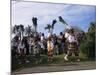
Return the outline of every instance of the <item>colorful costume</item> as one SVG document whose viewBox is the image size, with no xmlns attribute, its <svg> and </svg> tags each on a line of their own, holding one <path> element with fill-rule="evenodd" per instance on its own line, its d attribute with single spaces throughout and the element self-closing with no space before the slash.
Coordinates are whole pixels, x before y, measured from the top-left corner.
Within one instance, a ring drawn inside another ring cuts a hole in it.
<svg viewBox="0 0 100 75">
<path fill-rule="evenodd" d="M 51 59 L 52 59 L 53 55 L 53 50 L 54 46 L 52 42 L 53 41 L 47 41 L 47 45 L 48 53 L 48 58 Z"/>
<path fill-rule="evenodd" d="M 68 45 L 68 49 L 67 54 L 64 58 L 67 62 L 68 60 L 68 56 L 72 56 L 72 53 L 76 54 L 74 55 L 77 56 L 78 60 L 76 61 L 81 61 L 79 60 L 79 56 L 78 43 L 77 38 L 74 38 L 76 37 L 72 34 L 69 34 L 68 38 L 67 39 Z"/>
<path fill-rule="evenodd" d="M 75 55 L 76 56 L 78 56 L 78 44 L 77 40 L 74 35 L 69 35 L 68 40 L 68 52 L 69 56 L 71 56 L 73 52 Z"/>
</svg>

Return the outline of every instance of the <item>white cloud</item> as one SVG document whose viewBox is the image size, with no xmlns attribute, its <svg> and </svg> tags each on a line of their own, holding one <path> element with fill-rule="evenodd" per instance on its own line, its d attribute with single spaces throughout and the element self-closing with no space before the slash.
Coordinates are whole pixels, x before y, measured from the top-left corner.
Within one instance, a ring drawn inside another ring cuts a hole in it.
<svg viewBox="0 0 100 75">
<path fill-rule="evenodd" d="M 13 22 L 12 20 L 13 23 L 11 24 L 22 23 L 20 22 L 25 23 L 24 20 L 29 20 L 34 16 L 39 17 L 37 18 L 41 19 L 41 22 L 45 23 L 42 21 L 48 22 L 52 19 L 57 17 L 60 12 L 61 14 L 61 10 L 65 8 L 66 6 L 70 6 L 69 5 L 65 5 L 61 6 L 63 5 L 54 4 L 50 4 L 40 3 L 26 2 L 18 2 L 20 3 L 13 4 L 12 9 L 12 18 Z"/>
<path fill-rule="evenodd" d="M 93 6 L 76 5 L 68 4 L 64 5 L 66 4 L 58 4 L 44 3 L 28 2 L 18 2 L 14 1 L 12 4 L 12 25 L 19 24 L 24 24 L 25 26 L 29 24 L 30 25 L 32 25 L 32 20 L 31 20 L 33 16 L 37 17 L 38 19 L 38 24 L 40 28 L 38 29 L 44 30 L 44 27 L 47 25 L 45 24 L 52 23 L 53 18 L 54 19 L 57 19 L 58 21 L 58 16 L 62 16 L 68 23 L 69 24 L 75 24 L 76 22 L 78 23 L 79 21 L 79 23 L 89 19 L 93 13 L 94 15 L 95 13 L 95 7 Z M 56 24 L 60 27 L 64 24 L 58 23 Z M 60 30 L 61 29 L 62 31 L 62 28 L 58 29 Z M 56 27 L 55 29 L 57 29 Z"/>
</svg>

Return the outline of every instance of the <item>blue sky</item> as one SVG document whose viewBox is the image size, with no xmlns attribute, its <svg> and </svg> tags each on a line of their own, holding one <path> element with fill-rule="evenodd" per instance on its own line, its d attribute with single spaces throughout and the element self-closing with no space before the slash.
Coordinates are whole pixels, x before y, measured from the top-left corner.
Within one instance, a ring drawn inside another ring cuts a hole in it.
<svg viewBox="0 0 100 75">
<path fill-rule="evenodd" d="M 89 23 L 92 21 L 96 21 L 96 7 L 94 6 L 82 5 L 66 4 L 58 4 L 44 3 L 28 2 L 20 2 L 12 1 L 12 26 L 14 26 L 16 24 L 23 24 L 24 26 L 31 25 L 32 25 L 32 20 L 31 20 L 33 16 L 38 18 L 38 32 L 45 32 L 43 33 L 47 34 L 47 30 L 44 29 L 44 28 L 47 24 L 51 24 L 52 22 L 52 20 L 56 19 L 58 22 L 55 24 L 54 31 L 54 33 L 58 34 L 62 31 L 63 31 L 65 27 L 64 26 L 63 24 L 58 21 L 58 17 L 58 16 L 62 16 L 65 21 L 70 25 L 73 26 L 77 26 L 82 29 L 82 30 L 87 31 L 88 27 L 89 27 Z"/>
</svg>

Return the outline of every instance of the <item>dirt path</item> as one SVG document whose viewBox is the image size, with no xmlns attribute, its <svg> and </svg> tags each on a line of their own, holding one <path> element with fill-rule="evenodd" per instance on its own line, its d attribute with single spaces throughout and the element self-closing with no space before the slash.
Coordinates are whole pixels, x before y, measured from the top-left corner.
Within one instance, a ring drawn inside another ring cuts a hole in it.
<svg viewBox="0 0 100 75">
<path fill-rule="evenodd" d="M 56 65 L 57 64 L 53 64 L 46 66 L 40 66 L 29 68 L 25 68 L 18 71 L 13 72 L 12 74 L 14 75 L 19 74 L 23 74 L 36 73 L 50 72 L 64 71 L 68 71 L 77 70 L 85 70 L 96 69 L 96 64 L 93 60 L 92 62 L 73 62 L 64 64 L 60 64 Z"/>
</svg>

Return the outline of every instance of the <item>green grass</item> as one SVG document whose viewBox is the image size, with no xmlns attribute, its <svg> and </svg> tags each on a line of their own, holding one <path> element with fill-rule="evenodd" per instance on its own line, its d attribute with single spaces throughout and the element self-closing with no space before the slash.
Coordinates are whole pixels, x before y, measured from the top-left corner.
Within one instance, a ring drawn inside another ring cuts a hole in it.
<svg viewBox="0 0 100 75">
<path fill-rule="evenodd" d="M 19 59 L 22 60 L 24 59 L 22 58 L 13 58 L 12 61 L 13 59 L 12 67 L 12 71 L 18 70 L 18 69 L 31 67 L 40 66 L 48 65 L 48 66 L 52 64 L 58 64 L 56 65 L 63 64 L 64 64 L 72 62 L 72 61 L 75 62 L 76 58 L 75 57 L 71 57 L 69 61 L 67 62 L 65 62 L 64 58 L 64 54 L 60 54 L 62 55 L 54 55 L 53 61 L 52 62 L 48 62 L 47 59 L 48 59 L 47 55 L 41 55 L 40 61 L 38 61 L 38 64 L 36 61 L 33 56 L 25 56 L 24 58 L 30 61 L 29 63 L 22 62 L 24 63 L 20 64 L 18 63 L 20 62 Z M 80 53 L 80 59 L 81 61 L 80 62 L 90 61 L 94 61 L 95 60 L 90 60 L 84 56 L 84 55 Z"/>
</svg>

